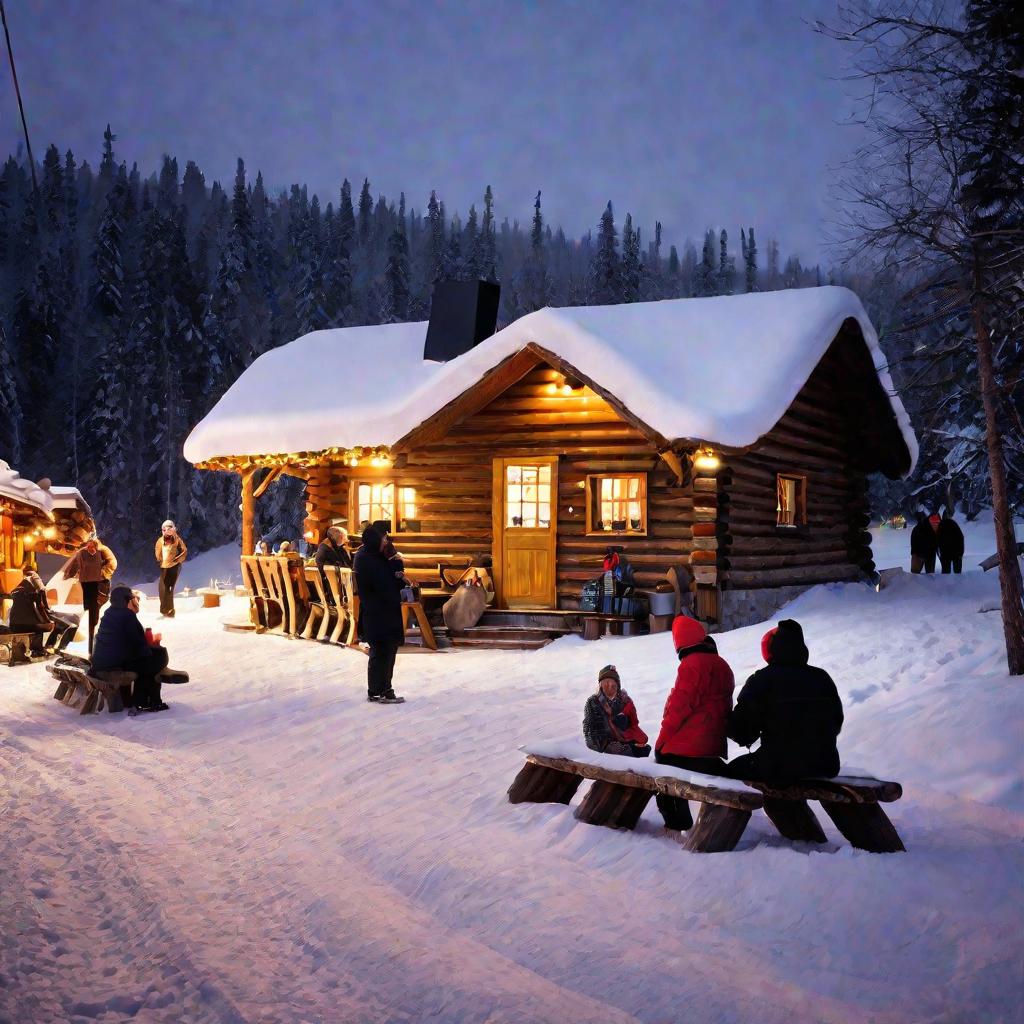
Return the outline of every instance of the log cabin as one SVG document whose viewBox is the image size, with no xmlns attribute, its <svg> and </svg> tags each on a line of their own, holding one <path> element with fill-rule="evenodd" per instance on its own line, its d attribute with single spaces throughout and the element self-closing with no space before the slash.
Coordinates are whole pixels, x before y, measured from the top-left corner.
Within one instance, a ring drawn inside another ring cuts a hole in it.
<svg viewBox="0 0 1024 1024">
<path fill-rule="evenodd" d="M 583 583 L 599 574 L 607 546 L 620 545 L 633 565 L 637 587 L 654 587 L 675 566 L 688 568 L 698 616 L 716 629 L 763 619 L 793 595 L 813 583 L 856 580 L 872 572 L 867 477 L 877 471 L 894 478 L 910 473 L 917 456 L 916 441 L 867 315 L 853 292 L 836 287 L 534 311 L 493 334 L 497 301 L 482 282 L 438 285 L 429 321 L 317 331 L 258 357 L 195 428 L 185 444 L 185 456 L 198 467 L 239 473 L 242 481 L 243 554 L 254 550 L 254 501 L 281 472 L 305 481 L 306 539 L 315 543 L 333 523 L 356 535 L 365 521 L 389 520 L 406 563 L 426 569 L 489 555 L 499 609 L 577 609 Z"/>
<path fill-rule="evenodd" d="M 48 554 L 66 557 L 74 552 L 94 533 L 95 527 L 89 506 L 76 488 L 52 486 L 47 478 L 37 482 L 23 477 L 5 461 L 0 460 L 0 592 L 10 593 L 22 578 L 22 568 L 28 558 Z"/>
</svg>

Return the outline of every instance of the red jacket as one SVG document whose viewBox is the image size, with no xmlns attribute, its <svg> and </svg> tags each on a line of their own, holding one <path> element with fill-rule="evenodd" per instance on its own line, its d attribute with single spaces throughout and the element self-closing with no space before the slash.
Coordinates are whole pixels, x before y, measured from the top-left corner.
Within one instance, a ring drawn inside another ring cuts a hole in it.
<svg viewBox="0 0 1024 1024">
<path fill-rule="evenodd" d="M 725 660 L 716 654 L 699 650 L 683 656 L 680 661 L 675 684 L 666 702 L 660 734 L 655 745 L 656 752 L 688 757 L 724 757 L 727 753 L 726 730 L 728 717 L 731 710 L 734 685 L 733 673 Z"/>
</svg>

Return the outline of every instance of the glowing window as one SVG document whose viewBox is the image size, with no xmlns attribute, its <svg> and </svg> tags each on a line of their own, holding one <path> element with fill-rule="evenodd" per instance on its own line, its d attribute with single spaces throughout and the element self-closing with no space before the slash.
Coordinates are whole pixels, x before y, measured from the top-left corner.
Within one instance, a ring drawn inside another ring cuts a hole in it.
<svg viewBox="0 0 1024 1024">
<path fill-rule="evenodd" d="M 793 476 L 777 474 L 777 525 L 784 527 L 793 527 L 805 525 L 807 521 L 806 508 L 806 477 Z"/>
<path fill-rule="evenodd" d="M 611 476 L 587 476 L 587 533 L 647 534 L 647 513 L 646 474 L 623 474 Z"/>
</svg>

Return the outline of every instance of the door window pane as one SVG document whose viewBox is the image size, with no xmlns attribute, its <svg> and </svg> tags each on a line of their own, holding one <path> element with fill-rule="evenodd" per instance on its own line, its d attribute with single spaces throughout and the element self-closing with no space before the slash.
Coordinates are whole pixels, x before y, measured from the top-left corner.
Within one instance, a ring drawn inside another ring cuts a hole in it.
<svg viewBox="0 0 1024 1024">
<path fill-rule="evenodd" d="M 507 528 L 549 528 L 551 524 L 551 465 L 518 465 L 506 467 L 505 523 Z"/>
</svg>

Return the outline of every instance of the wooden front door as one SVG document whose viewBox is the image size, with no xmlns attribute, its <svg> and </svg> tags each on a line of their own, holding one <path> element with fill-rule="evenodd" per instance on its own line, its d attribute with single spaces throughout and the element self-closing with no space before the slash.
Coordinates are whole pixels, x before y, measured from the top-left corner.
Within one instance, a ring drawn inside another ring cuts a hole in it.
<svg viewBox="0 0 1024 1024">
<path fill-rule="evenodd" d="M 557 500 L 557 457 L 500 458 L 493 461 L 493 563 L 498 604 L 508 608 L 553 608 L 557 606 L 556 575 Z"/>
</svg>

